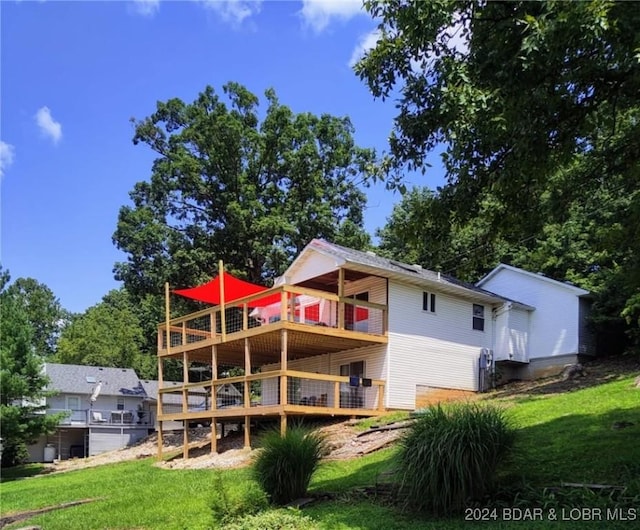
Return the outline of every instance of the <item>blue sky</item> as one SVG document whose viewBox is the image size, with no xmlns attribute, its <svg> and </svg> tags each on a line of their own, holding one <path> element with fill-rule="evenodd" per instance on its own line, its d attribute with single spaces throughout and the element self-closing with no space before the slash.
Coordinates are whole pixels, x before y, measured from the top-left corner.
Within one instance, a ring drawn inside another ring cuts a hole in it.
<svg viewBox="0 0 640 530">
<path fill-rule="evenodd" d="M 175 97 L 191 102 L 208 83 L 218 91 L 227 81 L 237 81 L 258 95 L 273 86 L 281 102 L 297 112 L 328 113 L 352 118 L 358 144 L 384 152 L 395 112 L 394 101 L 375 101 L 362 81 L 356 77 L 349 64 L 371 43 L 375 22 L 361 9 L 358 1 L 316 0 L 279 2 L 211 1 L 160 2 L 151 0 L 135 2 L 0 2 L 1 30 L 1 76 L 0 167 L 2 191 L 1 262 L 14 278 L 31 276 L 50 287 L 66 309 L 79 312 L 96 303 L 111 289 L 118 287 L 112 272 L 114 262 L 126 259 L 111 242 L 120 206 L 130 203 L 128 195 L 135 182 L 148 179 L 153 155 L 146 146 L 132 144 L 133 129 L 129 118 L 142 119 L 154 111 L 156 102 Z M 369 203 L 365 213 L 366 227 L 371 234 L 384 224 L 399 196 L 376 186 L 368 191 Z M 415 183 L 434 187 L 442 182 L 442 171 L 438 169 Z"/>
</svg>

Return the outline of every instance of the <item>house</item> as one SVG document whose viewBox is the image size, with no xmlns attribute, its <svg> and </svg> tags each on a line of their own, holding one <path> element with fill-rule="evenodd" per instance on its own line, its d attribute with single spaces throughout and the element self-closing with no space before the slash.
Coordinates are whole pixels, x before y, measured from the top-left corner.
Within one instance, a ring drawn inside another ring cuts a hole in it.
<svg viewBox="0 0 640 530">
<path fill-rule="evenodd" d="M 591 306 L 591 297 L 589 292 L 570 283 L 557 281 L 538 273 L 533 273 L 504 264 L 500 264 L 476 284 L 480 287 L 523 302 L 535 309 L 524 311 L 513 305 L 508 305 L 496 309 L 494 316 L 496 333 L 494 341 L 494 360 L 504 363 L 504 369 L 508 378 L 530 379 L 555 374 L 564 366 L 578 362 L 583 357 L 595 354 L 595 339 L 587 324 Z"/>
<path fill-rule="evenodd" d="M 150 407 L 148 397 L 135 371 L 128 369 L 44 363 L 44 371 L 49 379 L 47 390 L 55 394 L 46 398 L 47 414 L 62 413 L 67 414 L 53 435 L 41 437 L 36 444 L 28 447 L 31 461 L 36 462 L 90 456 L 129 445 L 148 435 L 154 429 L 155 407 Z"/>
<path fill-rule="evenodd" d="M 531 273 L 506 276 L 500 271 L 488 276 L 478 285 L 468 284 L 440 273 L 315 239 L 308 244 L 272 288 L 227 301 L 221 296 L 218 305 L 193 314 L 171 319 L 159 325 L 158 348 L 160 389 L 159 422 L 210 420 L 214 441 L 217 422 L 244 422 L 245 444 L 250 445 L 250 423 L 268 418 L 277 419 L 284 431 L 289 417 L 315 415 L 371 416 L 392 409 L 413 410 L 433 401 L 486 389 L 494 376 L 494 359 L 515 373 L 526 374 L 531 360 L 549 359 L 545 366 L 561 368 L 581 351 L 567 340 L 561 348 L 534 334 L 559 331 L 557 308 L 526 295 Z M 188 398 L 194 385 L 185 381 L 181 386 L 163 388 L 162 375 L 165 360 L 181 361 L 186 375 L 191 364 L 206 365 L 210 374 L 217 374 L 219 365 L 241 366 L 248 375 L 200 382 L 213 395 L 224 385 L 232 384 L 242 396 L 242 404 L 232 407 L 221 407 L 212 399 L 206 411 L 190 406 Z M 571 291 L 582 308 L 573 321 L 566 321 L 565 336 L 580 334 L 586 314 L 587 293 L 572 286 Z M 181 411 L 163 404 L 170 394 L 184 395 Z M 559 293 L 565 283 L 548 281 Z"/>
</svg>

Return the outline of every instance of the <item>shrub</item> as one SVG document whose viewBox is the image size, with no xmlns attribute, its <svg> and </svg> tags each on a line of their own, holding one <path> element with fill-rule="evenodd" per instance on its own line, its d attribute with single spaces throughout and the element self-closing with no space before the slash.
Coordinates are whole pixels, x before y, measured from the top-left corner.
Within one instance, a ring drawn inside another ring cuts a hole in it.
<svg viewBox="0 0 640 530">
<path fill-rule="evenodd" d="M 282 505 L 292 501 L 305 495 L 312 475 L 316 469 L 324 452 L 324 439 L 317 433 L 312 432 L 299 426 L 295 426 L 288 429 L 284 436 L 275 430 L 267 432 L 261 439 L 261 448 L 255 461 L 253 470 L 255 478 L 275 504 Z"/>
<path fill-rule="evenodd" d="M 301 514 L 299 510 L 291 508 L 266 511 L 258 514 L 245 516 L 236 520 L 225 526 L 225 530 L 318 530 L 319 526 L 310 518 Z"/>
<path fill-rule="evenodd" d="M 216 475 L 215 480 L 216 486 L 212 493 L 211 506 L 213 512 L 215 525 L 222 528 L 227 528 L 230 523 L 240 518 L 246 517 L 257 514 L 268 507 L 268 501 L 262 489 L 253 481 L 234 482 L 231 486 L 223 477 L 223 473 L 219 471 L 215 471 Z"/>
<path fill-rule="evenodd" d="M 467 404 L 444 407 L 439 405 L 427 409 L 418 414 L 416 420 L 402 440 L 398 455 L 399 491 L 407 508 L 419 511 L 428 511 L 438 515 L 462 510 L 470 500 L 480 498 L 489 493 L 494 484 L 498 465 L 504 460 L 513 444 L 514 432 L 506 420 L 502 411 L 493 407 Z"/>
</svg>

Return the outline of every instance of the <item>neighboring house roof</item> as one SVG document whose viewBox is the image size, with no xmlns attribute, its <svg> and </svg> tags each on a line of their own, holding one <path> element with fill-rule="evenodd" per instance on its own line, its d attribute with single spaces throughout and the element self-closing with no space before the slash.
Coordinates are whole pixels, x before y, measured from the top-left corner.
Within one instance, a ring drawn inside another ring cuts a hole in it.
<svg viewBox="0 0 640 530">
<path fill-rule="evenodd" d="M 447 292 L 487 303 L 495 304 L 514 301 L 487 291 L 475 285 L 458 280 L 451 276 L 423 268 L 419 265 L 411 265 L 379 256 L 372 252 L 363 252 L 348 248 L 320 239 L 313 239 L 290 266 L 289 270 L 293 270 L 302 265 L 305 259 L 304 254 L 311 250 L 330 256 L 336 260 L 338 266 L 349 269 L 379 276 L 418 286 L 425 289 L 432 289 Z M 285 274 L 276 284 L 284 283 Z"/>
<path fill-rule="evenodd" d="M 479 281 L 477 283 L 478 287 L 484 284 L 489 280 L 504 270 L 510 271 L 529 277 L 534 278 L 537 280 L 546 282 L 569 291 L 580 297 L 590 295 L 589 291 L 578 287 L 568 282 L 564 282 L 552 279 L 540 273 L 534 273 L 516 267 L 501 263 L 494 269 Z"/>
<path fill-rule="evenodd" d="M 82 394 L 90 395 L 97 384 L 101 381 L 100 395 L 121 396 L 135 396 L 146 397 L 145 391 L 135 371 L 131 369 L 50 363 L 44 363 L 44 370 L 50 381 L 47 388 L 61 393 Z"/>
<path fill-rule="evenodd" d="M 157 380 L 139 380 L 146 393 L 148 399 L 155 401 L 158 399 L 158 391 L 159 385 Z M 207 393 L 207 389 L 204 387 L 196 387 L 190 389 L 190 394 L 188 397 L 188 402 L 192 404 L 201 402 Z M 177 393 L 164 393 L 163 402 L 165 403 L 182 404 L 182 395 Z M 182 387 L 182 382 L 168 381 L 163 381 L 163 388 Z"/>
</svg>

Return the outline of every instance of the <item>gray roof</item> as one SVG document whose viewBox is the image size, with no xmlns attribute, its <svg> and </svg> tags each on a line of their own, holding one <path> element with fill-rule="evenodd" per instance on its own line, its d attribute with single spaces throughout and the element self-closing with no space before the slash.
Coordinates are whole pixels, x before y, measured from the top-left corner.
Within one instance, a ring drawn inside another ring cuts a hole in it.
<svg viewBox="0 0 640 530">
<path fill-rule="evenodd" d="M 472 297 L 478 297 L 488 302 L 498 303 L 512 301 L 506 298 L 481 288 L 473 284 L 461 281 L 451 276 L 423 268 L 419 265 L 411 265 L 379 256 L 372 252 L 363 252 L 345 247 L 320 239 L 315 239 L 310 242 L 308 247 L 341 259 L 350 264 L 349 268 L 361 270 L 387 277 L 392 277 L 414 284 L 436 286 L 441 290 L 455 292 Z"/>
<path fill-rule="evenodd" d="M 46 374 L 50 380 L 47 390 L 53 390 L 63 393 L 85 394 L 90 395 L 98 382 L 102 381 L 100 395 L 123 396 L 137 396 L 146 397 L 145 391 L 135 371 L 129 368 L 97 367 L 80 365 L 45 363 L 44 368 Z"/>
<path fill-rule="evenodd" d="M 148 398 L 157 402 L 158 395 L 159 381 L 155 380 L 141 380 L 140 382 L 145 391 Z M 203 387 L 192 387 L 187 401 L 191 404 L 198 404 L 202 402 L 207 392 L 207 388 Z M 166 393 L 163 396 L 163 403 L 167 403 L 182 404 L 182 394 Z M 173 381 L 163 381 L 163 388 L 180 387 L 184 383 Z"/>
</svg>

